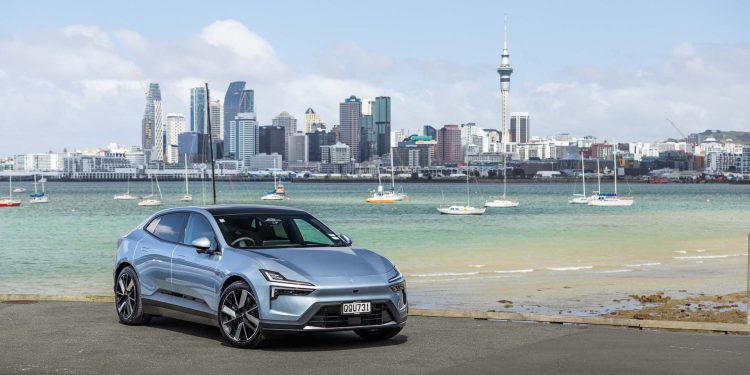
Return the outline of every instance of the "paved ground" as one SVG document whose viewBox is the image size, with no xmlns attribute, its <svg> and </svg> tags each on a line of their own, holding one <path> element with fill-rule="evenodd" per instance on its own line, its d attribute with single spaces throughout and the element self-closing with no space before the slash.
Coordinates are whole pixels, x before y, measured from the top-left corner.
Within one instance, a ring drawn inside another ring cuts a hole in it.
<svg viewBox="0 0 750 375">
<path fill-rule="evenodd" d="M 385 342 L 365 343 L 352 333 L 293 335 L 262 350 L 240 350 L 224 345 L 216 328 L 166 319 L 155 319 L 149 326 L 129 327 L 118 324 L 112 304 L 47 302 L 28 304 L 0 303 L 0 373 L 47 374 L 52 373 L 153 374 L 199 374 L 218 373 L 275 374 L 406 374 L 431 373 L 454 374 L 507 373 L 541 373 L 570 374 L 593 373 L 622 374 L 647 373 L 674 374 L 750 374 L 750 337 L 644 331 L 622 328 L 566 326 L 530 323 L 515 323 L 449 318 L 411 318 L 400 336 Z"/>
</svg>

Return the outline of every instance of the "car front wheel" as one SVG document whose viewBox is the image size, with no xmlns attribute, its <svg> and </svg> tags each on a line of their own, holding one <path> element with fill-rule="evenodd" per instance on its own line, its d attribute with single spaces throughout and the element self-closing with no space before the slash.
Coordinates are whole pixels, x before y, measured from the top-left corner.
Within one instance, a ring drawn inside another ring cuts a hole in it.
<svg viewBox="0 0 750 375">
<path fill-rule="evenodd" d="M 128 266 L 122 269 L 117 277 L 115 285 L 115 302 L 116 310 L 120 323 L 128 325 L 141 325 L 146 324 L 150 321 L 151 316 L 143 312 L 143 307 L 140 294 L 140 288 L 138 278 L 134 269 Z"/>
<path fill-rule="evenodd" d="M 264 342 L 263 334 L 260 326 L 259 313 L 259 306 L 252 291 L 247 283 L 238 281 L 227 287 L 221 296 L 218 314 L 219 326 L 223 337 L 233 346 L 240 348 L 258 348 L 262 346 Z"/>
</svg>

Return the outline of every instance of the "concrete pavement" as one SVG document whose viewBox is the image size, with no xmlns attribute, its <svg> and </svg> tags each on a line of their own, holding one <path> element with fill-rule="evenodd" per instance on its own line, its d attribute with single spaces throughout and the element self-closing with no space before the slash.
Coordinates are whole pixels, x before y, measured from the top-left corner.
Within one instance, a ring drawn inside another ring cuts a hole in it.
<svg viewBox="0 0 750 375">
<path fill-rule="evenodd" d="M 411 318 L 402 334 L 391 340 L 377 343 L 364 342 L 352 333 L 309 334 L 288 336 L 261 350 L 241 350 L 224 345 L 216 328 L 168 319 L 155 319 L 148 326 L 130 327 L 117 323 L 113 305 L 108 303 L 41 302 L 29 304 L 0 303 L 0 373 L 46 374 L 53 373 L 90 374 L 194 374 L 219 373 L 288 374 L 360 374 L 383 373 L 412 374 L 552 373 L 559 374 L 603 373 L 718 374 L 750 374 L 750 337 L 744 336 L 646 331 L 618 328 L 502 322 L 456 318 Z"/>
</svg>

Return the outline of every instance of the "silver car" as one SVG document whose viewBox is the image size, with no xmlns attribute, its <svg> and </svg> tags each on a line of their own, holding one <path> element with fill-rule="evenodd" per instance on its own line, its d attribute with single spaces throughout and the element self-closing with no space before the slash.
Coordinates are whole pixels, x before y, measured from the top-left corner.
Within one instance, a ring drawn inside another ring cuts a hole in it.
<svg viewBox="0 0 750 375">
<path fill-rule="evenodd" d="M 214 325 L 232 346 L 257 349 L 273 333 L 352 330 L 365 340 L 389 339 L 400 332 L 407 320 L 407 297 L 404 277 L 388 259 L 372 251 L 353 247 L 348 236 L 337 234 L 307 212 L 287 207 L 244 205 L 221 205 L 217 206 L 166 209 L 156 213 L 118 241 L 114 278 L 116 310 L 120 322 L 130 325 L 147 324 L 152 316 L 166 316 Z"/>
</svg>

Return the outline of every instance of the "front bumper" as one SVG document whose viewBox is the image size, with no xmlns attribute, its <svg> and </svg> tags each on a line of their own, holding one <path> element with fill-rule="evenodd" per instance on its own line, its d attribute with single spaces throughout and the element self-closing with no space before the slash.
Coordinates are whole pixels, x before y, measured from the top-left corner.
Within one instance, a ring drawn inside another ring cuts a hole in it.
<svg viewBox="0 0 750 375">
<path fill-rule="evenodd" d="M 306 332 L 337 331 L 386 328 L 395 328 L 405 326 L 407 318 L 407 308 L 398 309 L 391 299 L 387 299 L 381 300 L 372 300 L 372 312 L 368 314 L 356 315 L 343 315 L 338 312 L 342 303 L 350 301 L 332 302 L 316 302 L 298 320 L 261 320 L 261 326 L 264 332 Z"/>
</svg>

